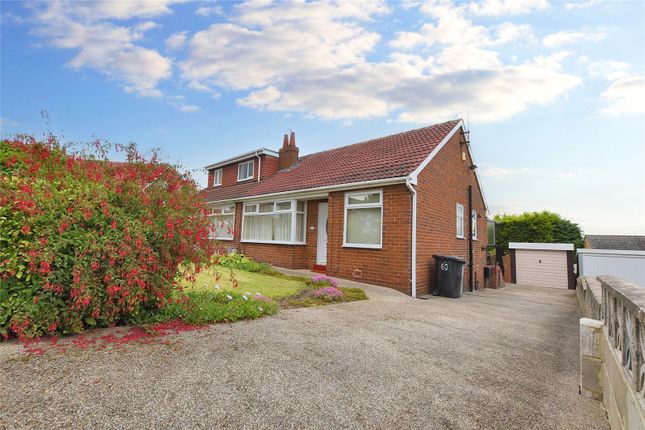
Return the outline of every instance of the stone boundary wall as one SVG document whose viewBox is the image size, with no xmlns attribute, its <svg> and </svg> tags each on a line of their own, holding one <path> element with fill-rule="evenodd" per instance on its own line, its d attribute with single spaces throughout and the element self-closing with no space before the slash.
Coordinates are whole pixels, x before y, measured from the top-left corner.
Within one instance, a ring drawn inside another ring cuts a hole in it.
<svg viewBox="0 0 645 430">
<path fill-rule="evenodd" d="M 577 281 L 576 291 L 579 304 L 583 317 L 598 320 L 602 319 L 602 287 L 599 281 L 595 278 L 587 277 L 579 277 Z"/>
<path fill-rule="evenodd" d="M 584 318 L 580 318 L 580 393 L 587 397 L 602 401 L 608 414 L 609 422 L 612 429 L 645 429 L 645 364 L 644 360 L 645 340 L 645 288 L 630 283 L 621 279 L 609 276 L 603 276 L 596 278 L 579 278 L 577 288 L 578 299 Z"/>
</svg>

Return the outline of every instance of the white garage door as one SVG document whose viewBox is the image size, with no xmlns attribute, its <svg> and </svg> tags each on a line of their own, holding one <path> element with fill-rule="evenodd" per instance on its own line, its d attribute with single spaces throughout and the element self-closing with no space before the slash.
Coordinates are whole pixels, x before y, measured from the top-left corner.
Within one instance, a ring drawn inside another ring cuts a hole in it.
<svg viewBox="0 0 645 430">
<path fill-rule="evenodd" d="M 568 288 L 567 251 L 545 250 L 516 249 L 515 261 L 516 273 L 516 283 L 521 284 L 560 288 Z"/>
</svg>

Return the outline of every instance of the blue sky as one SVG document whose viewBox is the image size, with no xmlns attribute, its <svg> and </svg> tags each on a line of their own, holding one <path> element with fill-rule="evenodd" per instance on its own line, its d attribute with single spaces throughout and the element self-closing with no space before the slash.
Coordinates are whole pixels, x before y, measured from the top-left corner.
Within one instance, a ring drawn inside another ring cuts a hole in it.
<svg viewBox="0 0 645 430">
<path fill-rule="evenodd" d="M 645 234 L 645 2 L 567 2 L 492 0 L 480 2 L 415 1 L 385 2 L 190 2 L 166 0 L 161 1 L 52 1 L 40 3 L 1 2 L 0 112 L 2 137 L 22 132 L 40 136 L 49 130 L 68 140 L 88 140 L 95 136 L 117 142 L 137 142 L 143 149 L 161 148 L 165 157 L 192 169 L 260 147 L 278 148 L 286 130 L 295 129 L 301 155 L 460 117 L 468 118 L 473 149 L 492 214 L 550 209 L 580 224 L 586 233 Z M 41 116 L 41 110 L 49 112 L 47 122 Z M 196 177 L 204 185 L 206 175 Z"/>
</svg>

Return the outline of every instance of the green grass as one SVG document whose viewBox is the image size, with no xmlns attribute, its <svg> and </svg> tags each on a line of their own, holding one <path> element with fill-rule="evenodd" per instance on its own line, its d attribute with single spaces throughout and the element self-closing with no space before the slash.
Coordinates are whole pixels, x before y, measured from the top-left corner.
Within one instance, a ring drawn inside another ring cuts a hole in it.
<svg viewBox="0 0 645 430">
<path fill-rule="evenodd" d="M 200 325 L 217 322 L 231 322 L 246 319 L 253 319 L 276 313 L 279 306 L 274 302 L 257 301 L 250 297 L 236 292 L 220 291 L 203 291 L 187 291 L 188 302 L 180 304 L 174 303 L 165 308 L 161 320 L 175 320 L 180 319 L 187 324 Z"/>
<path fill-rule="evenodd" d="M 274 276 L 268 275 L 258 272 L 249 272 L 237 269 L 232 269 L 234 277 L 238 283 L 238 287 L 234 289 L 230 277 L 230 273 L 231 269 L 219 266 L 216 266 L 206 271 L 200 273 L 194 283 L 184 283 L 184 287 L 189 291 L 217 291 L 213 286 L 219 283 L 221 291 L 230 291 L 242 294 L 247 293 L 254 295 L 258 292 L 263 295 L 273 299 L 278 300 L 297 294 L 306 287 L 305 278 L 291 277 L 283 275 L 281 276 Z M 215 281 L 215 273 L 221 273 L 220 281 Z"/>
<path fill-rule="evenodd" d="M 191 283 L 185 281 L 183 285 L 189 300 L 187 304 L 172 304 L 164 312 L 162 319 L 182 319 L 185 323 L 202 324 L 224 321 L 230 322 L 242 319 L 252 319 L 276 313 L 281 308 L 309 307 L 367 299 L 365 292 L 358 288 L 336 287 L 344 293 L 340 298 L 316 297 L 316 289 L 329 285 L 327 283 L 315 284 L 307 277 L 289 276 L 281 273 L 268 266 L 240 256 L 233 256 L 228 259 L 226 263 L 239 268 L 232 268 L 216 265 L 197 275 L 196 281 Z M 273 301 L 268 302 L 254 299 L 257 292 Z M 238 284 L 235 288 L 233 279 Z"/>
</svg>

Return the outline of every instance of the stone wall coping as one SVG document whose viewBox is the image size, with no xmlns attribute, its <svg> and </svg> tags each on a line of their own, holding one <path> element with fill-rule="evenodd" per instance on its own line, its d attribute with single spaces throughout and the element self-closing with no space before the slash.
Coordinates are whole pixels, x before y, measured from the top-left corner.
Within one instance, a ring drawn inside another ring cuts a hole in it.
<svg viewBox="0 0 645 430">
<path fill-rule="evenodd" d="M 601 284 L 602 288 L 606 288 L 612 291 L 634 316 L 641 321 L 645 322 L 645 288 L 617 277 L 606 275 L 596 277 Z"/>
</svg>

